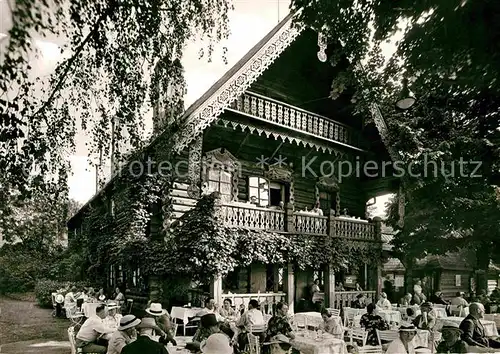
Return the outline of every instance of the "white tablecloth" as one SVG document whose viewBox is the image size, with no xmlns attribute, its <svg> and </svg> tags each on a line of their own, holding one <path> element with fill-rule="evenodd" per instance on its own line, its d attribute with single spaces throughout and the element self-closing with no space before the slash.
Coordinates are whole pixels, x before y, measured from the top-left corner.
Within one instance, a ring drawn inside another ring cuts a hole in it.
<svg viewBox="0 0 500 354">
<path fill-rule="evenodd" d="M 378 310 L 377 313 L 380 316 L 388 323 L 392 322 L 399 323 L 399 325 L 402 321 L 400 312 L 396 310 Z"/>
<path fill-rule="evenodd" d="M 299 331 L 296 335 L 295 339 L 291 341 L 292 347 L 298 350 L 303 354 L 346 354 L 347 352 L 346 346 L 344 341 L 336 338 L 328 334 L 324 333 L 322 334 L 321 338 L 315 339 L 315 332 Z"/>
<path fill-rule="evenodd" d="M 193 308 L 177 307 L 173 307 L 170 314 L 170 317 L 173 318 L 181 319 L 185 325 L 189 322 L 189 318 L 197 317 L 197 314 L 201 312 L 204 309 L 200 308 Z"/>
<path fill-rule="evenodd" d="M 498 332 L 497 327 L 494 321 L 484 320 L 486 319 L 480 319 L 481 323 L 482 323 L 485 330 L 485 335 L 489 337 L 498 336 Z M 440 330 L 445 322 L 452 322 L 458 324 L 459 326 L 464 319 L 464 317 L 448 317 L 446 318 L 441 318 L 437 319 L 436 324 L 435 330 Z"/>
<path fill-rule="evenodd" d="M 318 327 L 323 323 L 323 319 L 320 312 L 302 312 L 300 313 L 295 313 L 294 316 L 294 323 L 301 327 L 307 326 Z M 340 317 L 341 316 L 332 316 L 337 323 L 337 325 L 342 327 L 342 321 Z"/>
</svg>

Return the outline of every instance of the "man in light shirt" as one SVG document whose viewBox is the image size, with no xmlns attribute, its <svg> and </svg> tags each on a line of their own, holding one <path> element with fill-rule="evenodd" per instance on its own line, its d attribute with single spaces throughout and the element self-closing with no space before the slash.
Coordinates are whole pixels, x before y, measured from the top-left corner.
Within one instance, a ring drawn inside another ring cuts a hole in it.
<svg viewBox="0 0 500 354">
<path fill-rule="evenodd" d="M 77 348 L 81 348 L 82 353 L 107 353 L 107 343 L 100 338 L 104 335 L 112 333 L 116 330 L 106 326 L 103 321 L 106 315 L 104 305 L 101 305 L 96 308 L 96 314 L 89 317 L 84 323 L 76 335 L 76 342 Z"/>
<path fill-rule="evenodd" d="M 236 323 L 237 330 L 234 335 L 232 341 L 233 344 L 238 342 L 240 348 L 244 348 L 248 340 L 245 332 L 249 332 L 251 331 L 255 334 L 260 336 L 260 340 L 263 341 L 265 336 L 264 331 L 258 333 L 257 334 L 253 327 L 263 327 L 265 324 L 264 316 L 263 315 L 259 308 L 259 304 L 257 300 L 251 299 L 248 305 L 248 310 L 241 315 L 240 319 Z"/>
<path fill-rule="evenodd" d="M 114 303 L 108 303 L 106 307 L 107 307 L 108 313 L 104 320 L 103 321 L 104 323 L 107 327 L 116 329 L 119 326 L 122 315 L 117 313 L 117 309 L 119 308 L 118 304 L 113 302 Z"/>
<path fill-rule="evenodd" d="M 197 315 L 198 317 L 202 317 L 204 315 L 211 313 L 211 314 L 215 314 L 217 322 L 223 322 L 224 320 L 224 316 L 223 318 L 217 309 L 214 298 L 208 297 L 205 301 L 205 308 L 200 311 Z"/>
<path fill-rule="evenodd" d="M 387 294 L 384 292 L 383 291 L 380 295 L 380 297 L 376 305 L 379 309 L 384 310 L 391 310 L 392 308 L 392 306 L 390 302 L 387 298 Z"/>
</svg>

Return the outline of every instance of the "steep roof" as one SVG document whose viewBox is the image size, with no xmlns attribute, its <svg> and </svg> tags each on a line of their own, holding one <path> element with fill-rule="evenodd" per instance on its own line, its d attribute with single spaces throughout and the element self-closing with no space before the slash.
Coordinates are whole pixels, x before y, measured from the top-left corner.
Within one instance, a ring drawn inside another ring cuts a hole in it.
<svg viewBox="0 0 500 354">
<path fill-rule="evenodd" d="M 178 154 L 188 147 L 205 129 L 209 127 L 230 104 L 245 92 L 256 79 L 289 47 L 305 28 L 293 22 L 294 14 L 289 14 L 230 69 L 210 89 L 191 105 L 179 119 L 180 128 L 172 138 L 174 142 L 173 149 Z M 386 144 L 387 129 L 385 122 L 376 105 L 371 109 L 378 129 Z M 115 177 L 112 177 L 110 181 L 83 206 L 77 214 L 68 221 L 69 223 L 110 185 Z M 156 137 L 149 145 L 153 145 L 160 137 Z"/>
</svg>

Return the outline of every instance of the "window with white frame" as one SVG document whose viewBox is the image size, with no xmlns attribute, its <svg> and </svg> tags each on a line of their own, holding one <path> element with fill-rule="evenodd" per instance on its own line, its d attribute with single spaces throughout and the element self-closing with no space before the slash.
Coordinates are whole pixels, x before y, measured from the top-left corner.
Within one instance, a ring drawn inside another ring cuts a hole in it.
<svg viewBox="0 0 500 354">
<path fill-rule="evenodd" d="M 221 167 L 214 167 L 209 169 L 208 174 L 208 182 L 210 190 L 219 192 L 221 195 L 221 200 L 227 202 L 232 201 L 232 172 L 228 171 Z"/>
<path fill-rule="evenodd" d="M 267 180 L 261 177 L 249 177 L 249 201 L 256 204 L 256 205 L 264 207 L 269 205 L 269 184 Z"/>
</svg>

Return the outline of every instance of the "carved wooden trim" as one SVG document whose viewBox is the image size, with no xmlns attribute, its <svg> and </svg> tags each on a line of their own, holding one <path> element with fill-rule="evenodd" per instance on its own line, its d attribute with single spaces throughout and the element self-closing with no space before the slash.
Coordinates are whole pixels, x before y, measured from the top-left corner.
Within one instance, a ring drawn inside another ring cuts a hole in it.
<svg viewBox="0 0 500 354">
<path fill-rule="evenodd" d="M 302 31 L 304 27 L 292 24 L 293 16 L 289 16 L 288 20 L 281 26 L 271 38 L 258 49 L 256 53 L 252 56 L 219 88 L 201 104 L 188 116 L 186 125 L 175 138 L 174 151 L 179 152 L 185 149 L 190 143 L 194 139 L 205 129 L 238 97 L 244 93 L 247 88 L 267 69 L 296 38 Z"/>
<path fill-rule="evenodd" d="M 189 150 L 188 165 L 188 174 L 190 185 L 188 188 L 188 195 L 192 198 L 198 198 L 200 195 L 201 169 L 202 159 L 202 150 L 203 136 L 201 135 L 193 142 Z"/>
<path fill-rule="evenodd" d="M 231 201 L 237 201 L 238 191 L 238 183 L 241 172 L 241 164 L 236 157 L 235 157 L 229 152 L 222 148 L 220 148 L 206 153 L 203 159 L 202 167 L 203 169 L 202 176 L 204 184 L 208 181 L 208 174 L 209 170 L 213 168 L 217 168 L 222 169 L 226 171 L 231 172 L 232 176 L 232 190 Z"/>
<path fill-rule="evenodd" d="M 264 171 L 264 177 L 271 181 L 284 182 L 289 183 L 292 181 L 293 175 L 293 171 L 291 168 L 287 167 L 283 167 L 270 165 L 266 171 Z"/>
</svg>

